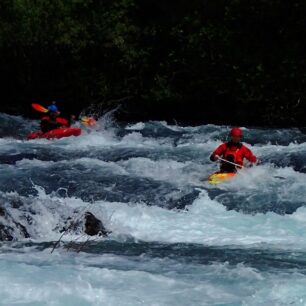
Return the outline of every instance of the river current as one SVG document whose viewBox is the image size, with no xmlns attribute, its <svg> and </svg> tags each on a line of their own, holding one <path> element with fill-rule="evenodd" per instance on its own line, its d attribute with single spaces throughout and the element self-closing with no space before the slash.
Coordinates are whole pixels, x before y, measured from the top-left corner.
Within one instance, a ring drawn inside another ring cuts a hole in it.
<svg viewBox="0 0 306 306">
<path fill-rule="evenodd" d="M 80 136 L 50 141 L 46 140 L 25 141 L 26 134 L 38 128 L 38 122 L 12 116 L 0 114 L 0 230 L 8 229 L 13 241 L 0 241 L 0 305 L 132 305 L 306 305 L 306 131 L 302 129 L 278 129 L 244 128 L 245 142 L 262 161 L 259 166 L 241 170 L 231 181 L 215 186 L 209 185 L 204 179 L 218 169 L 218 165 L 209 161 L 209 155 L 227 136 L 230 127 L 210 125 L 183 127 L 162 122 L 149 122 L 133 124 L 118 124 L 105 117 L 101 119 L 95 129 L 86 131 Z M 52 253 L 53 244 L 59 240 L 68 220 L 77 220 L 84 210 L 93 213 L 111 233 L 106 237 L 86 236 L 80 226 L 65 233 Z"/>
</svg>

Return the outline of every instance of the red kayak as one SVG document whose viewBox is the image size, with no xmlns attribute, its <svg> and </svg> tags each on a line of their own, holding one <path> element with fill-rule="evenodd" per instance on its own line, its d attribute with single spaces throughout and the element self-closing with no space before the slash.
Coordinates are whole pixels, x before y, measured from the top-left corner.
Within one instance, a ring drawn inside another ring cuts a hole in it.
<svg viewBox="0 0 306 306">
<path fill-rule="evenodd" d="M 57 128 L 46 133 L 40 132 L 42 131 L 32 132 L 32 133 L 28 135 L 27 139 L 30 140 L 43 138 L 48 139 L 59 139 L 65 137 L 76 136 L 80 136 L 81 132 L 81 129 L 79 128 Z"/>
</svg>

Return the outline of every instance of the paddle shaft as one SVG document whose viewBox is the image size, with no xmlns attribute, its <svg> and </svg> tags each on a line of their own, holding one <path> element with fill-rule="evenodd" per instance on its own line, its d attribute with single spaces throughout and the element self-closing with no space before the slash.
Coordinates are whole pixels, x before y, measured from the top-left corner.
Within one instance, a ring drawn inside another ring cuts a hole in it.
<svg viewBox="0 0 306 306">
<path fill-rule="evenodd" d="M 218 157 L 218 160 L 225 162 L 226 162 L 233 165 L 238 167 L 242 169 L 243 167 L 244 169 L 244 166 L 228 161 L 220 157 Z M 287 178 L 279 176 L 278 176 L 274 176 L 272 177 L 284 180 Z"/>
<path fill-rule="evenodd" d="M 243 166 L 229 161 L 222 158 L 218 156 L 218 160 L 222 161 L 235 166 L 241 168 L 241 169 L 244 168 Z"/>
</svg>

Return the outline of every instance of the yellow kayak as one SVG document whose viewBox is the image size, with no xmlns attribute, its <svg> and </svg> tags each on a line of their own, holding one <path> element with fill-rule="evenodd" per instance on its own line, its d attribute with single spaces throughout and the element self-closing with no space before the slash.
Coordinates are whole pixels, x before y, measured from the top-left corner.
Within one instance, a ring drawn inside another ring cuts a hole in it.
<svg viewBox="0 0 306 306">
<path fill-rule="evenodd" d="M 235 176 L 237 174 L 235 173 L 218 173 L 218 172 L 209 176 L 208 179 L 209 184 L 216 185 L 224 182 L 229 180 Z"/>
</svg>

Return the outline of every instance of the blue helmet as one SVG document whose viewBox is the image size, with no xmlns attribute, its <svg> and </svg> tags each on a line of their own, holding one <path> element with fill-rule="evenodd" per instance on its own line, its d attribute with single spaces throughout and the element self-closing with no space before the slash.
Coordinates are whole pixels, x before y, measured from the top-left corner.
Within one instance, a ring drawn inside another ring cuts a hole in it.
<svg viewBox="0 0 306 306">
<path fill-rule="evenodd" d="M 52 105 L 48 106 L 48 111 L 52 113 L 57 113 L 58 112 L 58 108 L 55 104 L 54 102 Z"/>
</svg>

